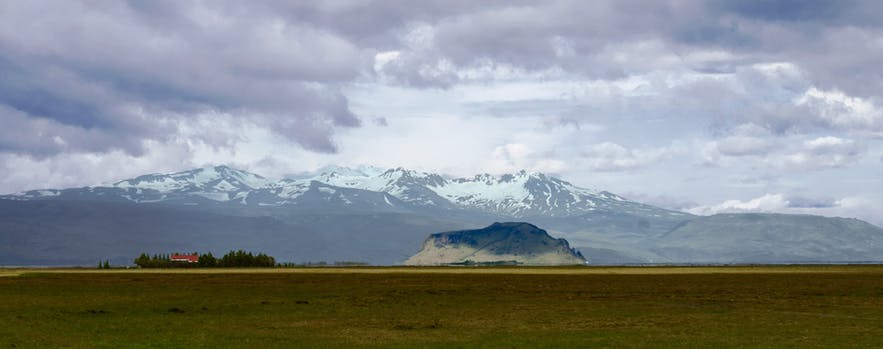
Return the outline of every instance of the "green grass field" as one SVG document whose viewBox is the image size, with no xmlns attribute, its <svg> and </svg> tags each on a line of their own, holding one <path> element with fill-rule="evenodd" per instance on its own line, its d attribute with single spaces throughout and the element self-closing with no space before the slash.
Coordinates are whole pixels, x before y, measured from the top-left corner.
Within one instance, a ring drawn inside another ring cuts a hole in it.
<svg viewBox="0 0 883 349">
<path fill-rule="evenodd" d="M 528 268 L 317 268 L 245 270 L 0 270 L 0 327 L 0 347 L 277 347 L 281 348 L 362 347 L 480 347 L 495 348 L 652 347 L 675 348 L 693 347 L 844 348 L 883 347 L 883 266 L 800 266 L 796 267 Z"/>
</svg>

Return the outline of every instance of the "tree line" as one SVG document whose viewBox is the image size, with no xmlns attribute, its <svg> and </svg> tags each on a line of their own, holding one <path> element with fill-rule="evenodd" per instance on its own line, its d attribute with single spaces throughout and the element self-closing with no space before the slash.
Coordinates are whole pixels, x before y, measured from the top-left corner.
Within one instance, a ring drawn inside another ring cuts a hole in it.
<svg viewBox="0 0 883 349">
<path fill-rule="evenodd" d="M 241 250 L 236 251 L 231 251 L 220 258 L 216 258 L 212 253 L 198 254 L 198 263 L 193 263 L 182 261 L 175 261 L 171 260 L 171 254 L 155 254 L 151 256 L 146 253 L 142 253 L 139 257 L 134 260 L 135 264 L 143 268 L 183 268 L 206 267 L 276 267 L 276 262 L 274 258 L 263 253 L 255 254 Z"/>
</svg>

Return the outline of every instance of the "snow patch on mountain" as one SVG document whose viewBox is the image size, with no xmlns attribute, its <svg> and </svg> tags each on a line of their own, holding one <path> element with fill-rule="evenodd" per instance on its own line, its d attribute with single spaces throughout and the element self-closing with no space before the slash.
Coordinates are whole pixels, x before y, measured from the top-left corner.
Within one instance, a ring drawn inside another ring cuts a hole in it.
<svg viewBox="0 0 883 349">
<path fill-rule="evenodd" d="M 152 174 L 140 176 L 133 179 L 124 180 L 113 184 L 114 187 L 126 189 L 130 188 L 155 190 L 161 192 L 169 192 L 187 189 L 200 189 L 216 191 L 228 191 L 263 188 L 273 182 L 258 175 L 224 166 L 214 166 L 168 174 Z"/>
<path fill-rule="evenodd" d="M 258 175 L 224 166 L 214 166 L 167 174 L 150 174 L 118 182 L 109 187 L 89 187 L 76 189 L 31 191 L 16 197 L 30 199 L 68 194 L 81 198 L 92 196 L 101 197 L 119 197 L 135 202 L 159 202 L 164 201 L 189 202 L 188 198 L 198 197 L 221 203 L 266 206 L 283 206 L 297 203 L 313 188 L 326 197 L 325 201 L 348 205 L 367 200 L 377 200 L 370 207 L 396 207 L 403 204 L 414 209 L 426 208 L 450 210 L 476 210 L 487 213 L 521 217 L 540 215 L 557 216 L 572 216 L 600 210 L 612 209 L 655 214 L 669 214 L 664 210 L 632 202 L 611 193 L 578 187 L 566 181 L 540 173 L 519 172 L 497 176 L 482 174 L 470 177 L 456 178 L 401 168 L 385 169 L 369 166 L 353 168 L 330 166 L 314 172 L 276 181 L 267 179 Z M 385 194 L 370 199 L 347 197 L 334 188 L 345 188 Z"/>
<path fill-rule="evenodd" d="M 530 193 L 525 186 L 526 178 L 519 176 L 517 180 L 505 180 L 485 174 L 468 179 L 464 178 L 455 179 L 439 187 L 432 188 L 440 195 L 453 201 L 466 204 L 485 201 L 503 202 L 510 201 L 519 202 L 530 197 Z"/>
</svg>

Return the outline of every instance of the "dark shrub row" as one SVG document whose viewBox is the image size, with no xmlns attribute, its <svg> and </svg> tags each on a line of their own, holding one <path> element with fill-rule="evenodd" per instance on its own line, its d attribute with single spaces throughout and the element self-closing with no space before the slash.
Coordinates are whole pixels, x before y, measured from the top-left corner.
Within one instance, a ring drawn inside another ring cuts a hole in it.
<svg viewBox="0 0 883 349">
<path fill-rule="evenodd" d="M 182 268 L 205 267 L 275 267 L 276 263 L 274 258 L 263 253 L 255 254 L 241 250 L 236 251 L 231 251 L 220 258 L 214 257 L 211 253 L 199 254 L 194 253 L 193 255 L 198 255 L 198 262 L 194 263 L 183 261 L 173 261 L 170 254 L 155 254 L 151 256 L 146 253 L 142 253 L 139 257 L 134 260 L 135 264 L 143 268 Z"/>
</svg>

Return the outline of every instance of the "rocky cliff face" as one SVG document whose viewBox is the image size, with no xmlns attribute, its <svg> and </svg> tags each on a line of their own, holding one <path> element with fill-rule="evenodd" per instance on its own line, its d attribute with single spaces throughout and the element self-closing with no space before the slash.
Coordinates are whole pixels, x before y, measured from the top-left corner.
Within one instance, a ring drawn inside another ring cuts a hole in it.
<svg viewBox="0 0 883 349">
<path fill-rule="evenodd" d="M 508 222 L 510 223 L 495 223 L 483 229 L 446 232 L 433 234 L 425 241 L 421 250 L 404 263 L 408 265 L 438 265 L 468 263 L 510 263 L 528 265 L 572 265 L 585 263 L 585 258 L 578 252 L 570 247 L 569 243 L 563 239 L 556 239 L 548 235 L 546 231 L 528 223 Z"/>
</svg>

